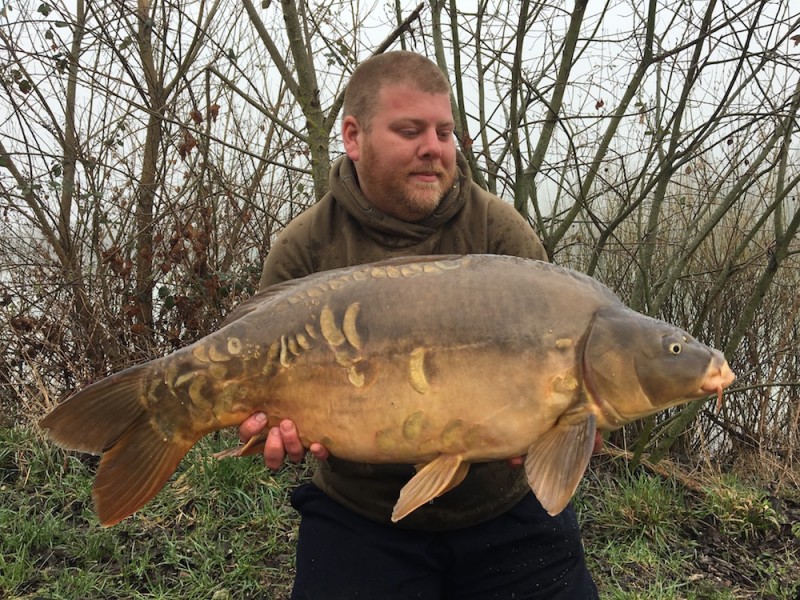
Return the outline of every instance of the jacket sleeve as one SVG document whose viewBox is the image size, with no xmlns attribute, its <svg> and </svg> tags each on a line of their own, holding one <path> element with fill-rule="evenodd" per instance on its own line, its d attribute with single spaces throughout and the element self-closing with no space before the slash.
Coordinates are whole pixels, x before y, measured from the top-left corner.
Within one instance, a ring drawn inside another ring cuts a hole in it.
<svg viewBox="0 0 800 600">
<path fill-rule="evenodd" d="M 272 285 L 286 281 L 300 278 L 315 272 L 311 251 L 310 229 L 311 225 L 311 214 L 307 211 L 294 219 L 283 229 L 272 245 L 263 264 L 259 287 L 262 290 Z"/>
</svg>

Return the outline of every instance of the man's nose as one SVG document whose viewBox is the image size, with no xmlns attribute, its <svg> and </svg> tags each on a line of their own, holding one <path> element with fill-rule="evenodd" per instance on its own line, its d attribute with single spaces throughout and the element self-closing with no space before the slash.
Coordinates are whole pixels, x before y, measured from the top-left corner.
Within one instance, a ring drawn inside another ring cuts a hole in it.
<svg viewBox="0 0 800 600">
<path fill-rule="evenodd" d="M 442 141 L 439 136 L 438 132 L 434 129 L 428 129 L 420 137 L 419 154 L 421 158 L 428 159 L 439 159 L 442 155 Z"/>
</svg>

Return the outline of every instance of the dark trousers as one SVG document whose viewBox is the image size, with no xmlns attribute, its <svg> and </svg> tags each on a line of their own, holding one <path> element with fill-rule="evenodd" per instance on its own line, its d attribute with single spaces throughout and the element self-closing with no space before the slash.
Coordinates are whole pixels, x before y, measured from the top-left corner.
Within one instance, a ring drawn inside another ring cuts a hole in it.
<svg viewBox="0 0 800 600">
<path fill-rule="evenodd" d="M 557 517 L 550 517 L 531 493 L 509 512 L 486 522 L 468 528 L 439 533 L 400 529 L 366 520 L 338 504 L 311 484 L 299 487 L 293 494 L 292 503 L 302 516 L 297 551 L 297 574 L 291 600 L 490 600 L 532 599 L 591 600 L 600 597 L 585 564 L 576 515 L 570 506 Z"/>
</svg>

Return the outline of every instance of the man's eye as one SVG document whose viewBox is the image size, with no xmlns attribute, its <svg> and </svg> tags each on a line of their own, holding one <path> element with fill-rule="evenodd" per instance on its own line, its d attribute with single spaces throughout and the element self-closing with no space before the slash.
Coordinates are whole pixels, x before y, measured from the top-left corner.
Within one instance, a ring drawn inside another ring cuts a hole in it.
<svg viewBox="0 0 800 600">
<path fill-rule="evenodd" d="M 446 140 L 451 137 L 452 137 L 454 131 L 450 130 L 440 130 L 438 133 L 440 139 L 442 140 Z"/>
<path fill-rule="evenodd" d="M 414 137 L 418 134 L 418 130 L 414 129 L 405 129 L 400 131 L 400 134 L 405 137 L 410 138 Z"/>
</svg>

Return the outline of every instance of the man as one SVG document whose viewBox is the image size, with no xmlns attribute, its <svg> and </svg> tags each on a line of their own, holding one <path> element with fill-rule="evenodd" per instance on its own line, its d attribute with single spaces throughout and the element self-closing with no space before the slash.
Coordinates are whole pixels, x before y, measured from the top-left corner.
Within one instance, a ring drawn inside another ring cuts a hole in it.
<svg viewBox="0 0 800 600">
<path fill-rule="evenodd" d="M 556 517 L 549 517 L 532 494 L 518 460 L 473 465 L 466 479 L 457 487 L 393 525 L 389 518 L 400 489 L 414 473 L 413 465 L 361 465 L 332 457 L 316 442 L 309 449 L 321 461 L 312 483 L 297 488 L 291 502 L 301 515 L 294 599 L 481 599 L 563 598 L 587 600 L 598 596 L 586 567 L 576 518 L 571 506 Z M 290 223 L 278 238 L 266 259 L 260 286 L 264 287 L 319 271 L 404 255 L 491 253 L 546 259 L 542 244 L 514 209 L 473 184 L 469 167 L 455 147 L 449 83 L 435 64 L 411 52 L 392 52 L 368 59 L 355 70 L 345 94 L 342 134 L 346 155 L 332 164 L 329 194 Z M 269 430 L 264 451 L 265 465 L 278 469 L 286 456 L 295 461 L 305 454 L 295 425 L 288 420 Z M 241 424 L 240 435 L 244 441 L 264 429 L 267 417 L 257 414 Z"/>
</svg>

